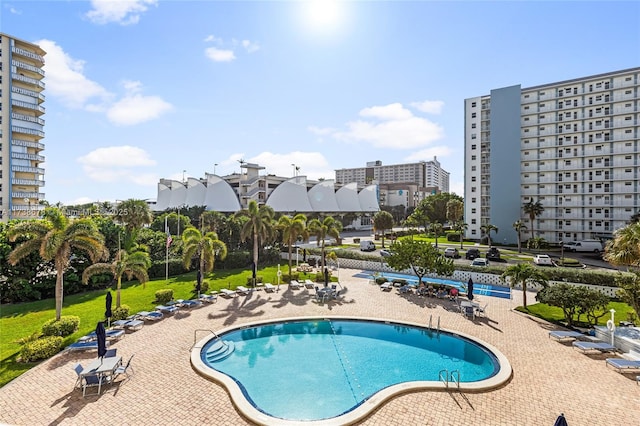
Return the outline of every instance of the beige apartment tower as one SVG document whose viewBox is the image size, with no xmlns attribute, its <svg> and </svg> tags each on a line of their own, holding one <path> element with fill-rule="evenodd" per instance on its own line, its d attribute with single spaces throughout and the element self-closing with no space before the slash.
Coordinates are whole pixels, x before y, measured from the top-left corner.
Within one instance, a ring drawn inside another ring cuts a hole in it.
<svg viewBox="0 0 640 426">
<path fill-rule="evenodd" d="M 44 51 L 37 45 L 0 33 L 0 221 L 6 222 L 11 219 L 25 219 L 39 216 L 42 208 L 39 202 L 45 198 L 41 190 L 44 185 L 44 169 L 39 166 L 45 160 L 41 153 L 44 149 L 42 141 L 44 137 L 44 94 Z"/>
</svg>

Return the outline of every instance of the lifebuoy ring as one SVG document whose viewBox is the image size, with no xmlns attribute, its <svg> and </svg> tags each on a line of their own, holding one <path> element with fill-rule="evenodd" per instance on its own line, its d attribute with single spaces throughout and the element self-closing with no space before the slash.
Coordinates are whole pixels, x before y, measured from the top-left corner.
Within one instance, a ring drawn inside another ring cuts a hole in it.
<svg viewBox="0 0 640 426">
<path fill-rule="evenodd" d="M 613 332 L 615 330 L 615 326 L 614 322 L 610 319 L 609 319 L 606 324 L 607 328 L 610 332 Z"/>
</svg>

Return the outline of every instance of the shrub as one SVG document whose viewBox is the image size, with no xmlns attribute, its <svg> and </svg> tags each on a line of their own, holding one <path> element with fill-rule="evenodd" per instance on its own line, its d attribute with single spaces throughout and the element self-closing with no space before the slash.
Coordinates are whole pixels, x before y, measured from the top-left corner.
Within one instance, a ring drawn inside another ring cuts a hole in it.
<svg viewBox="0 0 640 426">
<path fill-rule="evenodd" d="M 173 289 L 162 289 L 155 292 L 156 302 L 159 303 L 163 304 L 167 303 L 173 299 Z"/>
<path fill-rule="evenodd" d="M 126 319 L 129 315 L 130 309 L 131 308 L 127 305 L 124 305 L 124 304 L 119 307 L 115 308 L 112 312 L 112 321 L 116 321 Z"/>
<path fill-rule="evenodd" d="M 70 335 L 77 331 L 80 323 L 80 318 L 77 316 L 61 316 L 60 320 L 52 319 L 46 322 L 42 327 L 42 334 L 45 336 L 62 336 L 62 337 Z"/>
<path fill-rule="evenodd" d="M 406 279 L 402 279 L 396 278 L 392 280 L 392 281 L 394 285 L 397 284 L 403 285 L 407 284 L 407 280 Z"/>
<path fill-rule="evenodd" d="M 291 280 L 298 280 L 300 275 L 296 272 L 292 272 L 291 274 L 282 274 L 282 282 L 291 282 Z"/>
<path fill-rule="evenodd" d="M 377 277 L 375 280 L 376 284 L 380 285 L 388 281 L 389 280 L 385 277 Z"/>
<path fill-rule="evenodd" d="M 247 277 L 247 281 L 246 282 L 247 286 L 253 286 L 253 278 L 251 277 Z M 261 276 L 256 276 L 256 283 L 262 283 L 263 281 L 263 277 Z"/>
<path fill-rule="evenodd" d="M 460 234 L 458 233 L 447 233 L 447 241 L 452 242 L 460 242 Z"/>
<path fill-rule="evenodd" d="M 164 278 L 166 273 L 166 264 L 164 260 L 160 261 L 154 261 L 148 271 L 149 279 L 158 278 Z M 187 272 L 185 268 L 181 259 L 169 259 L 168 264 L 169 276 L 174 276 L 182 274 Z"/>
<path fill-rule="evenodd" d="M 47 336 L 25 344 L 21 349 L 20 356 L 22 362 L 32 362 L 48 358 L 59 352 L 62 346 L 63 338 L 60 336 Z"/>
<path fill-rule="evenodd" d="M 208 293 L 209 289 L 209 284 L 207 281 L 203 280 L 202 284 L 201 282 L 201 287 L 200 292 L 203 293 Z M 197 282 L 194 286 L 194 291 L 195 289 L 195 285 L 197 285 Z"/>
</svg>

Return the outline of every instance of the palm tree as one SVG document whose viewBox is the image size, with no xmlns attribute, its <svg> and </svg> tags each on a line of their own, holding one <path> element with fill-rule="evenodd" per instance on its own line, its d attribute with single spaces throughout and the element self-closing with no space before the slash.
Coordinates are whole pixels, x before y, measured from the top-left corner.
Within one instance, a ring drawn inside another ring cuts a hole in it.
<svg viewBox="0 0 640 426">
<path fill-rule="evenodd" d="M 530 220 L 531 226 L 531 238 L 534 238 L 534 221 L 536 217 L 540 216 L 543 212 L 544 208 L 539 200 L 534 202 L 532 197 L 528 202 L 523 205 L 524 213 L 528 215 Z"/>
<path fill-rule="evenodd" d="M 614 265 L 640 266 L 640 223 L 633 223 L 615 231 L 613 240 L 609 241 L 605 250 L 604 259 Z"/>
<path fill-rule="evenodd" d="M 289 274 L 291 277 L 292 267 L 292 250 L 293 246 L 298 239 L 298 237 L 302 237 L 304 241 L 308 239 L 308 231 L 306 225 L 307 217 L 303 214 L 300 213 L 292 218 L 288 216 L 284 215 L 280 217 L 277 226 L 278 229 L 282 231 L 282 242 L 288 245 L 288 260 Z"/>
<path fill-rule="evenodd" d="M 252 273 L 253 283 L 255 285 L 257 267 L 260 242 L 263 242 L 271 238 L 274 228 L 273 222 L 274 214 L 274 210 L 270 207 L 265 205 L 259 206 L 255 200 L 250 200 L 247 208 L 236 213 L 237 216 L 249 218 L 243 225 L 240 234 L 240 238 L 243 242 L 250 238 L 253 239 L 253 269 Z"/>
<path fill-rule="evenodd" d="M 428 227 L 429 231 L 435 235 L 435 247 L 437 250 L 438 246 L 438 237 L 440 233 L 441 233 L 443 229 L 443 225 L 442 224 L 437 222 L 433 222 Z"/>
<path fill-rule="evenodd" d="M 124 246 L 127 250 L 131 249 L 136 240 L 137 234 L 138 232 L 143 226 L 151 224 L 153 220 L 153 215 L 146 201 L 138 199 L 129 199 L 119 203 L 115 210 L 114 220 L 123 224 L 126 231 Z"/>
<path fill-rule="evenodd" d="M 459 233 L 460 237 L 460 249 L 463 249 L 463 243 L 464 233 L 468 228 L 468 224 L 461 220 L 456 222 L 455 222 L 452 228 L 454 231 Z"/>
<path fill-rule="evenodd" d="M 112 274 L 117 281 L 116 296 L 116 307 L 120 307 L 121 303 L 121 284 L 123 274 L 126 274 L 128 281 L 135 277 L 143 286 L 149 279 L 147 271 L 152 264 L 150 256 L 147 252 L 140 250 L 135 250 L 130 253 L 123 249 L 119 249 L 112 263 L 97 263 L 90 266 L 84 270 L 82 277 L 82 283 L 87 284 L 90 277 L 97 274 L 108 273 Z"/>
<path fill-rule="evenodd" d="M 382 235 L 382 248 L 385 248 L 384 240 L 385 230 L 393 228 L 393 216 L 389 212 L 385 211 L 380 211 L 375 214 L 373 218 L 373 222 L 374 232 L 380 231 Z"/>
<path fill-rule="evenodd" d="M 527 309 L 527 297 L 526 299 L 527 284 L 538 284 L 544 287 L 548 286 L 548 280 L 545 274 L 535 267 L 528 263 L 520 263 L 507 267 L 501 276 L 501 280 L 505 281 L 510 277 L 510 286 L 513 287 L 519 284 L 522 286 L 523 298 L 523 306 Z"/>
<path fill-rule="evenodd" d="M 488 246 L 491 247 L 492 245 L 491 234 L 490 236 L 491 231 L 499 232 L 499 231 L 498 227 L 492 224 L 485 224 L 480 227 L 481 230 L 487 235 L 488 241 Z"/>
<path fill-rule="evenodd" d="M 321 245 L 322 258 L 321 261 L 322 270 L 324 271 L 325 265 L 325 239 L 328 237 L 332 237 L 336 239 L 339 239 L 342 228 L 342 224 L 329 215 L 322 222 L 318 219 L 314 219 L 309 222 L 308 227 L 310 234 L 316 236 L 317 240 Z"/>
<path fill-rule="evenodd" d="M 518 220 L 512 224 L 513 228 L 517 233 L 518 241 L 518 252 L 521 253 L 521 242 L 522 232 L 526 232 L 527 228 L 523 221 L 519 220 Z"/>
<path fill-rule="evenodd" d="M 62 211 L 56 208 L 48 208 L 44 211 L 42 220 L 30 220 L 17 223 L 7 231 L 7 235 L 10 241 L 14 241 L 19 237 L 25 237 L 26 241 L 19 244 L 9 255 L 8 260 L 11 265 L 15 265 L 21 260 L 33 252 L 38 252 L 41 258 L 46 261 L 53 261 L 56 269 L 56 285 L 55 289 L 56 307 L 56 320 L 60 320 L 63 301 L 63 274 L 69 265 L 72 249 L 80 250 L 86 253 L 93 263 L 108 256 L 108 252 L 104 245 L 104 237 L 98 230 L 94 222 L 88 219 L 80 219 L 71 221 L 63 215 Z"/>
<path fill-rule="evenodd" d="M 198 270 L 203 278 L 205 272 L 211 272 L 214 268 L 216 258 L 223 260 L 227 257 L 227 247 L 225 243 L 218 239 L 216 232 L 209 232 L 203 235 L 196 227 L 189 227 L 182 232 L 183 250 L 183 263 L 186 268 L 190 268 L 193 258 L 198 256 Z"/>
</svg>

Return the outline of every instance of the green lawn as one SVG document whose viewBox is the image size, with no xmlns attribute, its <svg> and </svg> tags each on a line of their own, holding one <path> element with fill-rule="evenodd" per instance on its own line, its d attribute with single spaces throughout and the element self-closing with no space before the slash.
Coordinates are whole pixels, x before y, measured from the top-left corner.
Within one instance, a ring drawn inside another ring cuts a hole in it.
<svg viewBox="0 0 640 426">
<path fill-rule="evenodd" d="M 538 303 L 528 306 L 526 310 L 522 307 L 515 308 L 519 311 L 530 314 L 546 320 L 553 323 L 560 324 L 563 322 L 564 318 L 563 312 L 560 308 L 541 303 Z M 606 314 L 598 320 L 598 325 L 604 326 L 611 317 L 609 313 L 610 308 L 615 310 L 615 318 L 616 326 L 619 320 L 627 320 L 628 314 L 634 312 L 630 306 L 622 302 L 610 302 L 606 309 Z M 583 316 L 579 319 L 586 322 L 586 316 Z M 574 320 L 578 320 L 577 316 Z"/>
<path fill-rule="evenodd" d="M 21 347 L 19 340 L 27 337 L 34 333 L 40 333 L 42 325 L 48 320 L 55 317 L 55 299 L 48 299 L 39 301 L 1 306 L 0 312 L 0 387 L 31 368 L 33 363 L 17 363 L 16 359 Z M 121 294 L 121 303 L 130 306 L 130 314 L 145 310 L 155 310 L 155 292 L 160 289 L 169 288 L 174 289 L 174 299 L 193 299 L 196 273 L 192 272 L 180 276 L 150 281 L 144 287 L 137 282 L 123 284 Z M 64 340 L 65 346 L 74 342 L 80 337 L 94 330 L 98 321 L 104 320 L 106 290 L 97 290 L 65 297 L 61 315 L 75 315 L 81 318 L 79 330 Z M 252 272 L 245 269 L 215 271 L 205 277 L 210 291 L 225 288 L 235 289 L 239 285 L 245 285 Z M 277 265 L 260 269 L 257 275 L 263 277 L 263 282 L 277 283 Z M 288 273 L 288 265 L 281 265 L 282 274 Z M 313 278 L 312 274 L 301 274 L 301 278 Z M 114 308 L 116 295 L 112 288 Z"/>
</svg>

